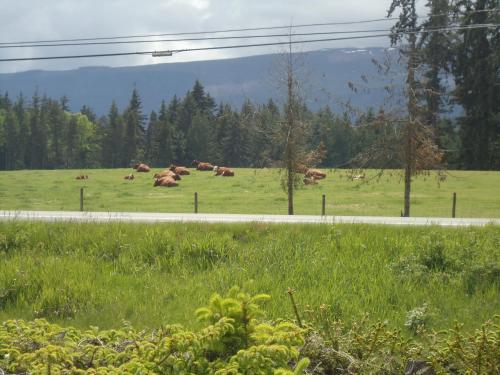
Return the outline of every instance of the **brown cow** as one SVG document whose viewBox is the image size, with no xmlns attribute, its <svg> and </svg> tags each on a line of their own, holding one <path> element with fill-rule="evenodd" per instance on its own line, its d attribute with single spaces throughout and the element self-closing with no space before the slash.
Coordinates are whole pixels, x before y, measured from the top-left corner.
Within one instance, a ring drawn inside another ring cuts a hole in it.
<svg viewBox="0 0 500 375">
<path fill-rule="evenodd" d="M 313 177 L 307 177 L 303 179 L 303 183 L 306 185 L 316 185 L 317 183 L 316 179 Z"/>
<path fill-rule="evenodd" d="M 181 175 L 188 175 L 190 174 L 189 170 L 185 167 L 179 166 L 171 165 L 169 169 L 176 174 Z"/>
<path fill-rule="evenodd" d="M 196 169 L 202 171 L 213 171 L 214 166 L 210 163 L 206 162 L 201 162 L 197 160 L 193 160 L 192 165 L 196 166 Z"/>
<path fill-rule="evenodd" d="M 326 173 L 323 172 L 317 169 L 313 169 L 309 168 L 305 173 L 305 176 L 308 177 L 313 177 L 317 180 L 326 178 Z"/>
<path fill-rule="evenodd" d="M 130 174 L 123 177 L 125 178 L 123 179 L 128 180 L 134 180 L 135 178 L 133 174 Z"/>
<path fill-rule="evenodd" d="M 87 180 L 88 178 L 88 176 L 86 175 L 81 174 L 77 176 L 74 178 L 77 180 Z"/>
<path fill-rule="evenodd" d="M 234 176 L 234 171 L 227 167 L 221 167 L 215 166 L 213 169 L 215 173 L 215 176 L 219 176 L 232 177 Z"/>
<path fill-rule="evenodd" d="M 153 178 L 154 177 L 156 179 L 166 177 L 170 177 L 174 179 L 175 180 L 181 180 L 181 179 L 180 175 L 179 175 L 174 172 L 170 170 L 164 170 L 164 171 L 154 174 Z"/>
<path fill-rule="evenodd" d="M 295 169 L 295 172 L 298 173 L 305 173 L 303 174 L 307 173 L 308 168 L 309 169 L 306 165 L 302 164 L 298 164 Z"/>
<path fill-rule="evenodd" d="M 134 165 L 133 168 L 134 169 L 138 172 L 148 172 L 150 171 L 150 167 L 147 165 L 142 163 L 138 163 Z"/>
<path fill-rule="evenodd" d="M 155 181 L 153 186 L 156 187 L 158 186 L 163 187 L 174 187 L 178 186 L 178 183 L 171 177 L 165 176 L 167 177 L 159 178 L 155 179 Z"/>
</svg>

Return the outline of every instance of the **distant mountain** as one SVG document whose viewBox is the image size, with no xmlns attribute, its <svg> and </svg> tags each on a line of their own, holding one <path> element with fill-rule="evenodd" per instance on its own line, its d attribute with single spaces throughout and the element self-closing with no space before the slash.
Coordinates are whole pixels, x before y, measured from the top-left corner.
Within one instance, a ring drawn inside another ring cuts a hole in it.
<svg viewBox="0 0 500 375">
<path fill-rule="evenodd" d="M 139 90 L 143 103 L 143 109 L 146 114 L 153 110 L 158 110 L 162 99 L 169 100 L 175 95 L 183 96 L 193 85 L 197 78 L 217 102 L 226 102 L 239 107 L 247 98 L 256 103 L 265 103 L 270 98 L 280 101 L 279 79 L 283 77 L 279 55 L 262 55 L 257 56 L 231 59 L 178 63 L 166 63 L 151 65 L 127 67 L 87 67 L 74 70 L 60 71 L 43 71 L 37 70 L 8 74 L 0 74 L 0 93 L 7 91 L 13 98 L 21 92 L 26 96 L 31 97 L 37 88 L 40 95 L 45 94 L 52 98 L 58 98 L 64 95 L 68 96 L 71 110 L 77 111 L 85 104 L 89 106 L 99 115 L 106 114 L 113 99 L 122 110 L 127 104 L 134 86 Z M 350 101 L 364 108 L 379 105 L 382 97 L 380 88 L 368 94 L 355 94 L 348 87 L 347 82 L 352 81 L 361 82 L 360 75 L 377 75 L 372 59 L 383 60 L 387 50 L 380 48 L 374 48 L 358 50 L 344 48 L 320 50 L 297 55 L 304 96 L 310 109 L 314 109 L 327 104 L 337 108 L 336 99 L 345 102 Z"/>
</svg>

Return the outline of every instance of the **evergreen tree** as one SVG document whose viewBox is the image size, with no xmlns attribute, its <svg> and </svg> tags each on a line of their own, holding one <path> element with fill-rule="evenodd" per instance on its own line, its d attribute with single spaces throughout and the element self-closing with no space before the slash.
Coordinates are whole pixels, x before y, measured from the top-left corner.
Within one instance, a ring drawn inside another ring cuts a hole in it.
<svg viewBox="0 0 500 375">
<path fill-rule="evenodd" d="M 229 122 L 231 121 L 230 116 L 231 109 L 230 106 L 222 103 L 220 103 L 218 107 L 212 132 L 214 134 L 210 137 L 209 144 L 210 151 L 209 155 L 209 159 L 214 163 L 220 166 L 227 164 L 225 160 L 225 156 L 223 146 L 223 140 L 226 136 L 228 132 Z"/>
<path fill-rule="evenodd" d="M 91 122 L 96 123 L 97 121 L 97 117 L 96 115 L 91 108 L 85 105 L 83 105 L 80 111 L 80 113 L 86 116 Z"/>
<path fill-rule="evenodd" d="M 178 133 L 176 141 L 179 141 L 178 145 L 180 146 L 177 152 L 177 157 L 182 164 L 188 164 L 194 159 L 189 156 L 195 155 L 196 151 L 189 148 L 188 135 L 190 133 L 193 119 L 197 112 L 196 103 L 190 92 L 188 92 L 179 107 L 176 114 L 177 120 L 175 123 Z M 199 157 L 195 156 L 195 159 L 200 159 Z"/>
<path fill-rule="evenodd" d="M 61 168 L 64 164 L 64 143 L 63 145 L 64 132 L 67 127 L 65 122 L 66 118 L 64 112 L 57 101 L 48 100 L 48 129 L 50 142 L 48 167 L 53 168 Z"/>
<path fill-rule="evenodd" d="M 124 161 L 128 164 L 137 161 L 141 161 L 144 157 L 145 138 L 144 119 L 141 110 L 141 102 L 138 91 L 134 88 L 129 105 L 128 106 L 123 115 L 125 125 L 124 144 Z"/>
<path fill-rule="evenodd" d="M 205 93 L 205 90 L 201 83 L 197 80 L 196 80 L 191 92 L 190 92 L 194 100 L 197 111 L 207 114 L 213 114 L 213 112 L 216 107 L 215 101 L 213 99 L 209 94 Z"/>
<path fill-rule="evenodd" d="M 500 114 L 500 75 L 498 70 L 500 65 L 500 33 L 498 28 L 492 28 L 470 29 L 458 31 L 458 40 L 455 46 L 452 68 L 456 82 L 455 96 L 456 102 L 461 105 L 464 110 L 464 115 L 460 118 L 461 158 L 462 165 L 467 169 L 491 169 L 500 167 Z M 455 3 L 455 11 L 461 26 L 490 23 L 500 24 L 499 0 L 460 0 Z"/>
<path fill-rule="evenodd" d="M 155 111 L 153 111 L 150 113 L 148 126 L 146 132 L 145 160 L 152 166 L 159 166 L 159 124 L 158 117 Z"/>
<path fill-rule="evenodd" d="M 60 104 L 61 108 L 63 111 L 68 112 L 70 111 L 69 106 L 69 100 L 67 96 L 65 95 L 63 95 L 60 99 Z"/>
<path fill-rule="evenodd" d="M 78 131 L 78 127 L 77 118 L 75 115 L 71 115 L 68 125 L 68 128 L 66 134 L 66 139 L 65 141 L 67 149 L 65 161 L 66 168 L 74 168 L 77 166 L 78 146 L 78 137 L 79 139 Z"/>
<path fill-rule="evenodd" d="M 425 32 L 430 30 L 440 29 L 448 27 L 450 23 L 449 14 L 449 0 L 428 0 L 426 5 L 429 9 L 429 17 L 427 21 L 423 23 L 418 48 L 421 49 L 422 57 L 425 67 L 423 87 L 424 87 L 424 99 L 426 102 L 424 117 L 424 121 L 431 126 L 436 127 L 445 102 L 446 87 L 443 83 L 443 74 L 449 71 L 450 50 L 452 42 L 448 33 L 442 32 Z"/>
<path fill-rule="evenodd" d="M 224 105 L 221 117 L 225 125 L 223 129 L 223 133 L 220 137 L 220 149 L 222 153 L 222 162 L 226 165 L 236 166 L 236 167 L 244 165 L 245 160 L 248 152 L 248 137 L 243 126 L 244 122 L 239 119 L 244 119 L 243 115 L 240 117 L 233 111 L 229 105 Z"/>
<path fill-rule="evenodd" d="M 19 151 L 18 144 L 20 136 L 19 131 L 19 125 L 16 113 L 8 96 L 4 96 L 0 105 L 0 169 L 6 169 L 10 170 L 18 168 L 20 163 L 18 162 L 19 156 Z"/>
<path fill-rule="evenodd" d="M 176 164 L 185 162 L 185 154 L 186 144 L 185 133 L 179 129 L 179 116 L 181 105 L 181 103 L 175 94 L 168 106 L 167 113 L 167 124 L 169 124 L 169 130 L 170 137 L 172 141 L 171 148 L 171 159 L 167 159 L 168 152 L 166 152 L 165 157 L 167 161 L 173 160 Z"/>
<path fill-rule="evenodd" d="M 192 123 L 187 134 L 186 139 L 186 156 L 187 160 L 192 160 L 196 159 L 203 160 L 208 160 L 210 152 L 209 148 L 209 144 L 207 137 L 211 130 L 209 123 L 209 119 L 206 114 L 196 113 L 192 119 Z"/>
<path fill-rule="evenodd" d="M 175 126 L 176 112 L 178 104 L 177 98 L 175 96 L 168 109 L 164 101 L 162 102 L 158 119 L 158 132 L 157 136 L 158 150 L 158 157 L 157 161 L 159 165 L 166 166 L 176 161 L 176 153 L 177 149 L 175 140 L 176 134 Z"/>
<path fill-rule="evenodd" d="M 17 118 L 19 126 L 19 137 L 17 146 L 18 148 L 18 153 L 17 168 L 21 169 L 28 168 L 30 161 L 30 153 L 28 148 L 28 144 L 31 137 L 30 133 L 29 118 L 29 114 L 25 106 L 25 100 L 22 92 L 17 99 L 15 103 L 13 108 Z"/>
<path fill-rule="evenodd" d="M 42 169 L 46 168 L 47 150 L 47 131 L 46 127 L 47 123 L 47 98 L 43 97 L 41 100 L 36 91 L 32 99 L 32 107 L 30 110 L 30 137 L 28 145 L 28 149 L 30 153 L 29 160 L 29 165 L 30 169 Z"/>
<path fill-rule="evenodd" d="M 327 166 L 341 166 L 346 165 L 353 156 L 352 143 L 353 142 L 352 127 L 347 117 L 341 118 L 336 117 L 328 106 L 318 112 L 312 124 L 312 131 L 310 143 L 313 149 L 318 149 L 322 143 L 326 153 L 326 157 L 323 161 L 322 165 Z"/>
<path fill-rule="evenodd" d="M 8 92 L 5 92 L 3 96 L 0 96 L 0 109 L 2 109 L 6 111 L 12 106 L 12 103 L 9 97 L 9 96 Z"/>
</svg>

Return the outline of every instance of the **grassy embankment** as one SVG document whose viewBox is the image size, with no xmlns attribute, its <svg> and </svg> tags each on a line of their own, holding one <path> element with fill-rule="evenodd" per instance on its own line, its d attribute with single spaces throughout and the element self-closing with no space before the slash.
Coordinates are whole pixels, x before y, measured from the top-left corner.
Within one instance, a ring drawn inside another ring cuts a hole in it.
<svg viewBox="0 0 500 375">
<path fill-rule="evenodd" d="M 70 224 L 14 223 L 0 223 L 0 319 L 44 317 L 53 322 L 82 327 L 96 325 L 102 328 L 120 326 L 123 318 L 138 327 L 153 327 L 165 323 L 180 323 L 190 327 L 195 326 L 193 311 L 205 303 L 213 292 L 225 293 L 233 284 L 242 286 L 251 293 L 269 293 L 273 298 L 265 308 L 271 318 L 294 317 L 286 291 L 288 287 L 294 288 L 301 313 L 305 319 L 337 318 L 347 323 L 360 320 L 365 312 L 375 321 L 388 321 L 390 327 L 403 328 L 408 312 L 427 303 L 425 318 L 431 328 L 450 328 L 455 320 L 465 323 L 466 329 L 474 328 L 500 312 L 500 227 L 456 229 L 433 228 L 402 228 L 360 225 L 313 226 L 257 225 L 218 225 L 182 224 L 148 225 L 122 224 L 103 225 L 93 224 Z"/>
<path fill-rule="evenodd" d="M 245 213 L 286 214 L 287 207 L 286 196 L 281 188 L 279 171 L 275 169 L 237 169 L 235 178 L 214 177 L 212 172 L 194 172 L 189 176 L 184 177 L 177 188 L 153 188 L 152 173 L 134 175 L 138 178 L 131 182 L 123 181 L 123 176 L 130 173 L 132 169 L 115 169 L 111 170 L 88 170 L 83 172 L 89 175 L 89 180 L 81 182 L 73 178 L 82 171 L 73 170 L 0 172 L 0 209 L 31 210 L 79 210 L 79 187 L 85 186 L 85 210 L 93 211 L 193 212 L 193 197 L 195 190 L 199 195 L 199 213 Z M 307 186 L 297 192 L 295 200 L 295 214 L 321 214 L 321 196 L 325 193 L 327 200 L 327 215 L 368 215 L 399 216 L 403 205 L 403 185 L 399 177 L 386 175 L 379 182 L 361 183 L 346 179 L 344 171 L 327 170 L 328 177 L 315 186 Z M 452 192 L 458 192 L 457 217 L 500 217 L 500 172 L 474 172 L 452 171 L 445 182 L 438 185 L 434 176 L 416 178 L 412 188 L 412 216 L 451 217 Z"/>
</svg>

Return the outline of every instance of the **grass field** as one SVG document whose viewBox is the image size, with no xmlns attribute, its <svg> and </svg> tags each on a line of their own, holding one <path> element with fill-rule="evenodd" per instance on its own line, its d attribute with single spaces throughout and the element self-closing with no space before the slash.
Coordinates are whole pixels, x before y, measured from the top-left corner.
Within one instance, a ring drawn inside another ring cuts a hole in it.
<svg viewBox="0 0 500 375">
<path fill-rule="evenodd" d="M 269 293 L 273 298 L 266 307 L 271 318 L 294 316 L 286 292 L 288 287 L 294 288 L 301 313 L 306 320 L 321 317 L 337 318 L 346 322 L 359 321 L 366 312 L 375 321 L 388 321 L 390 326 L 403 328 L 408 311 L 427 305 L 430 328 L 449 328 L 456 319 L 470 329 L 500 313 L 500 228 L 493 226 L 463 229 L 427 228 L 401 228 L 359 225 L 230 225 L 170 224 L 166 225 L 29 223 L 0 222 L 0 319 L 45 317 L 51 321 L 85 327 L 92 325 L 115 328 L 124 318 L 139 327 L 152 327 L 164 323 L 181 323 L 192 327 L 194 310 L 205 303 L 213 292 L 225 293 L 234 285 L 242 286 L 250 293 Z"/>
<path fill-rule="evenodd" d="M 235 178 L 214 177 L 213 173 L 193 171 L 191 176 L 185 176 L 176 188 L 153 188 L 152 173 L 145 174 L 135 173 L 136 180 L 129 182 L 123 180 L 123 176 L 131 172 L 127 169 L 83 170 L 90 178 L 86 181 L 78 181 L 73 178 L 82 171 L 73 170 L 0 172 L 0 209 L 39 210 L 79 210 L 79 187 L 85 187 L 85 210 L 98 211 L 193 212 L 193 201 L 194 191 L 199 193 L 199 213 L 244 213 L 287 214 L 286 195 L 281 188 L 279 171 L 275 169 L 237 169 Z M 386 175 L 378 182 L 361 183 L 347 179 L 344 171 L 327 170 L 328 177 L 315 186 L 308 186 L 296 191 L 295 214 L 321 214 L 321 195 L 326 194 L 328 215 L 340 215 L 399 216 L 402 208 L 403 185 L 398 176 Z M 412 216 L 451 217 L 452 193 L 457 192 L 457 217 L 500 217 L 500 172 L 476 172 L 452 171 L 445 182 L 438 185 L 434 176 L 416 178 L 412 190 Z"/>
</svg>

